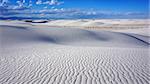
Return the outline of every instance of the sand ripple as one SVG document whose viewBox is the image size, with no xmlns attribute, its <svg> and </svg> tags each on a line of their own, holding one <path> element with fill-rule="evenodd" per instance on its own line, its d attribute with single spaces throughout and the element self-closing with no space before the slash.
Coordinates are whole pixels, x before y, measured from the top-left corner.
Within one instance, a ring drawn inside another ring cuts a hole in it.
<svg viewBox="0 0 150 84">
<path fill-rule="evenodd" d="M 33 47 L 28 48 L 8 49 L 3 49 L 2 54 L 0 57 L 0 83 L 3 84 L 148 84 L 150 75 L 148 62 L 149 58 L 148 54 L 148 50 L 144 49 L 133 48 L 104 48 L 88 47 L 82 48 L 84 47 L 56 47 L 50 48 L 41 46 L 41 50 L 37 47 L 33 48 Z M 13 52 L 16 51 L 18 52 Z"/>
</svg>

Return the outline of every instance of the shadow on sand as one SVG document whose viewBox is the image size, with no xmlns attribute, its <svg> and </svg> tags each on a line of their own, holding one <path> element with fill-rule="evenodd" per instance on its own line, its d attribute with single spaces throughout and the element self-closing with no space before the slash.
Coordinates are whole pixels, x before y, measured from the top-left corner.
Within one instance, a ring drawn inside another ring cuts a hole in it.
<svg viewBox="0 0 150 84">
<path fill-rule="evenodd" d="M 4 28 L 2 27 L 7 28 L 11 28 L 20 29 L 27 30 L 28 28 L 20 26 L 16 26 L 4 25 L 0 25 L 0 27 Z"/>
</svg>

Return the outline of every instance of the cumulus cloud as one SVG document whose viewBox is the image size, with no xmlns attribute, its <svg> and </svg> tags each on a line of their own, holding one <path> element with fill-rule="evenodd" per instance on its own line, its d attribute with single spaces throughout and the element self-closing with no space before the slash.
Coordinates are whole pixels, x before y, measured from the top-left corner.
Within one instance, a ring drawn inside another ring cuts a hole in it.
<svg viewBox="0 0 150 84">
<path fill-rule="evenodd" d="M 9 0 L 1 0 L 0 5 L 1 6 L 6 6 L 9 2 Z"/>
<path fill-rule="evenodd" d="M 29 3 L 28 7 L 32 7 L 32 0 L 30 0 Z"/>
<path fill-rule="evenodd" d="M 18 7 L 22 7 L 24 3 L 20 1 L 15 2 L 20 6 Z"/>
<path fill-rule="evenodd" d="M 45 1 L 45 2 L 41 0 L 37 0 L 36 3 L 38 5 L 42 4 L 53 5 L 59 5 L 65 3 L 57 0 L 49 0 Z"/>
<path fill-rule="evenodd" d="M 37 4 L 42 4 L 42 0 L 37 0 L 36 3 Z"/>
<path fill-rule="evenodd" d="M 64 2 L 60 2 L 56 0 L 48 0 L 50 1 L 46 1 L 45 4 L 54 5 L 59 5 L 63 3 Z"/>
</svg>

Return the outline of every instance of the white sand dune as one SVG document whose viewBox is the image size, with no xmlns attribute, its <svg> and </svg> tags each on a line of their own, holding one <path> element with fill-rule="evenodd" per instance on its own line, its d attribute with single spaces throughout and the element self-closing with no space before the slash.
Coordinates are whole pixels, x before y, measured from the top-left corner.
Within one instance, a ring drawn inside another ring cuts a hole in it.
<svg viewBox="0 0 150 84">
<path fill-rule="evenodd" d="M 118 19 L 113 19 L 115 20 L 110 19 L 92 20 L 86 19 L 83 19 L 79 20 L 52 20 L 47 23 L 39 24 L 42 25 L 57 26 L 67 26 L 82 27 L 104 27 L 109 26 L 107 27 L 120 26 L 118 27 L 122 26 L 120 27 L 124 26 L 127 27 L 134 26 L 132 27 L 136 26 L 134 27 L 148 26 L 150 21 L 149 19 L 120 19 L 122 20 Z"/>
<path fill-rule="evenodd" d="M 15 46 L 19 44 L 24 44 L 37 43 L 55 44 L 62 45 L 80 46 L 102 46 L 107 47 L 105 46 L 112 47 L 148 47 L 149 41 L 149 37 L 145 36 L 132 34 L 120 33 L 105 31 L 99 31 L 80 29 L 70 28 L 72 29 L 66 28 L 39 28 L 41 29 L 36 28 L 32 28 L 15 26 L 1 25 L 2 37 L 1 35 L 2 40 L 2 44 L 3 44 L 6 46 Z M 143 39 L 145 40 L 142 40 Z"/>
<path fill-rule="evenodd" d="M 0 51 L 1 55 L 0 56 L 0 83 L 3 84 L 149 84 L 149 79 L 150 75 L 149 68 L 150 70 L 149 59 L 149 44 L 150 46 L 149 40 L 149 36 L 142 35 L 123 32 L 118 32 L 95 30 L 89 30 L 77 28 L 55 28 L 47 26 L 42 26 L 41 27 L 39 23 L 35 25 L 24 22 L 21 26 L 20 22 L 14 21 L 6 22 L 0 21 L 4 23 L 0 25 L 0 40 L 1 44 Z"/>
</svg>

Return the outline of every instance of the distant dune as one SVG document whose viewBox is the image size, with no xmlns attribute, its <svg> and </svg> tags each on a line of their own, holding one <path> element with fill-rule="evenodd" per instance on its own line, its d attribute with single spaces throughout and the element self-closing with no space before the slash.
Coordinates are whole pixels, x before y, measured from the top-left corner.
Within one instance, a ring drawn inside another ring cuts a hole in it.
<svg viewBox="0 0 150 84">
<path fill-rule="evenodd" d="M 129 19 L 121 19 L 123 20 L 119 19 L 117 19 L 111 20 L 113 19 L 108 19 L 104 20 L 106 19 L 95 20 L 83 19 L 84 20 L 80 19 L 82 20 L 52 20 L 46 23 L 40 25 L 56 26 L 65 26 L 80 27 L 141 27 L 148 26 L 150 21 L 149 19 L 133 19 L 135 20 Z"/>
<path fill-rule="evenodd" d="M 149 71 L 150 67 L 148 61 L 150 60 L 149 49 L 150 42 L 149 41 L 149 30 L 147 20 L 65 20 L 39 21 L 31 21 L 0 21 L 0 41 L 1 45 L 0 50 L 0 83 L 3 84 L 148 84 L 150 75 Z M 96 27 L 96 29 L 89 29 L 93 27 Z"/>
</svg>

